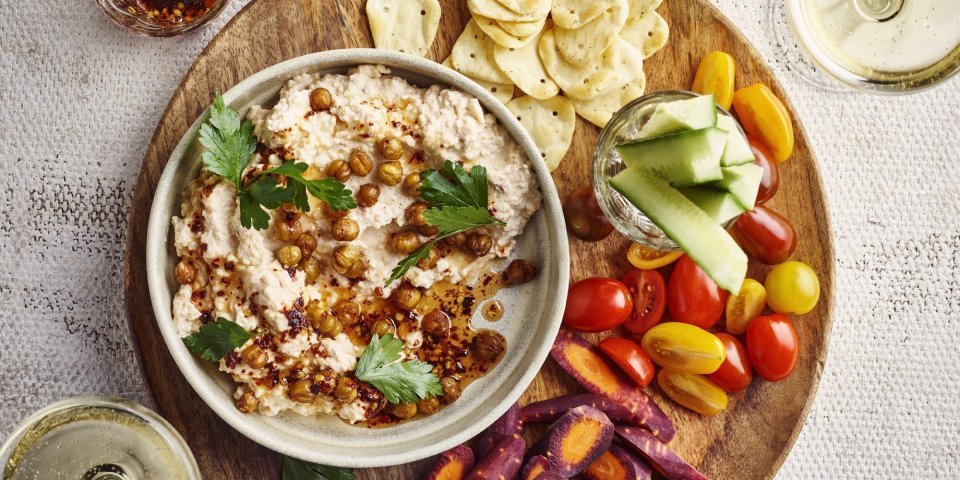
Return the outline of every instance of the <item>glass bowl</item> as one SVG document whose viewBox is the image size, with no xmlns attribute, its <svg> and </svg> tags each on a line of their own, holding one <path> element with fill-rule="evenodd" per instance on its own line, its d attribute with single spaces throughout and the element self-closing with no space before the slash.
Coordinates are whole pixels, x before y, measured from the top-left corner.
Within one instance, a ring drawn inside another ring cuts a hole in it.
<svg viewBox="0 0 960 480">
<path fill-rule="evenodd" d="M 116 23 L 122 27 L 139 34 L 152 37 L 167 37 L 179 35 L 205 25 L 219 15 L 225 7 L 229 0 L 182 0 L 178 1 L 162 0 L 96 0 L 106 14 Z M 160 7 L 160 11 L 153 7 L 154 4 Z M 171 5 L 164 9 L 163 5 Z"/>
<path fill-rule="evenodd" d="M 661 251 L 680 251 L 679 246 L 672 240 L 641 211 L 622 195 L 610 186 L 608 181 L 626 167 L 614 146 L 637 138 L 640 130 L 660 103 L 692 98 L 700 95 L 694 92 L 679 90 L 667 90 L 647 94 L 631 102 L 615 113 L 600 133 L 593 156 L 593 180 L 594 192 L 601 209 L 610 222 L 618 231 L 629 239 L 646 247 Z M 733 118 L 731 114 L 721 107 L 717 106 L 718 114 Z M 736 216 L 723 225 L 726 230 L 736 222 Z M 738 121 L 738 128 L 743 132 Z"/>
</svg>

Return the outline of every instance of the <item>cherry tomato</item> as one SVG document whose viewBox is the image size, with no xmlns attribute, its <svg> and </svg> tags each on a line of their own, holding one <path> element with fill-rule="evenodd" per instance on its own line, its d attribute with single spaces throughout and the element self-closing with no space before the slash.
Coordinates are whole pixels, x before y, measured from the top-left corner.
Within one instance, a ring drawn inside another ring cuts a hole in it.
<svg viewBox="0 0 960 480">
<path fill-rule="evenodd" d="M 779 166 L 768 149 L 756 139 L 748 135 L 747 138 L 751 149 L 755 157 L 755 163 L 763 169 L 763 173 L 757 195 L 756 204 L 760 204 L 764 203 L 773 197 L 777 192 L 779 185 Z"/>
<path fill-rule="evenodd" d="M 789 113 L 779 98 L 766 86 L 762 84 L 755 84 L 734 92 L 732 105 L 740 122 L 747 134 L 755 137 L 769 148 L 777 162 L 783 162 L 791 156 L 794 146 L 794 133 Z"/>
<path fill-rule="evenodd" d="M 665 311 L 666 301 L 666 289 L 663 276 L 655 270 L 646 270 L 632 269 L 624 276 L 623 281 L 632 295 L 634 310 L 632 314 L 622 326 L 634 334 L 642 335 L 661 320 Z"/>
<path fill-rule="evenodd" d="M 753 210 L 742 213 L 734 224 L 730 231 L 732 236 L 748 255 L 760 262 L 770 265 L 778 264 L 788 260 L 793 253 L 797 245 L 797 236 L 791 223 L 784 217 L 767 207 L 759 204 Z"/>
<path fill-rule="evenodd" d="M 797 335 L 792 323 L 787 316 L 779 313 L 771 315 L 758 317 L 751 321 L 746 333 L 746 346 L 750 362 L 755 372 L 763 379 L 769 381 L 776 381 L 783 380 L 791 374 L 795 367 L 798 357 L 799 344 Z"/>
<path fill-rule="evenodd" d="M 819 300 L 820 292 L 818 277 L 811 267 L 804 263 L 796 261 L 790 261 L 774 267 L 768 274 L 765 281 L 765 285 L 767 292 L 767 302 L 771 309 L 779 313 L 805 314 L 814 309 Z"/>
<path fill-rule="evenodd" d="M 632 243 L 627 252 L 627 259 L 633 266 L 639 269 L 651 270 L 663 267 L 677 260 L 683 255 L 682 251 L 669 252 L 652 249 L 644 246 L 638 243 Z"/>
<path fill-rule="evenodd" d="M 598 346 L 602 351 L 640 386 L 645 387 L 653 380 L 654 374 L 654 368 L 653 364 L 648 356 L 636 342 L 624 338 L 610 337 L 599 342 Z"/>
<path fill-rule="evenodd" d="M 670 317 L 674 320 L 695 325 L 702 328 L 709 328 L 716 324 L 723 312 L 726 301 L 729 294 L 718 286 L 694 261 L 687 256 L 683 256 L 677 263 L 669 278 L 667 288 L 667 304 Z"/>
<path fill-rule="evenodd" d="M 579 239 L 590 242 L 596 242 L 604 239 L 613 231 L 613 227 L 603 213 L 595 197 L 593 188 L 590 184 L 576 190 L 569 194 L 563 205 L 563 211 L 569 231 Z"/>
<path fill-rule="evenodd" d="M 717 333 L 716 335 L 724 345 L 726 357 L 723 363 L 714 373 L 708 375 L 708 378 L 726 391 L 732 393 L 746 389 L 752 381 L 753 374 L 746 350 L 739 340 L 726 333 Z"/>
<path fill-rule="evenodd" d="M 679 404 L 702 415 L 709 416 L 716 415 L 726 409 L 728 401 L 727 395 L 720 387 L 703 375 L 680 372 L 669 369 L 663 369 L 657 376 L 658 384 L 663 392 L 673 400 Z"/>
<path fill-rule="evenodd" d="M 570 288 L 563 318 L 563 323 L 570 328 L 586 332 L 599 332 L 609 330 L 623 323 L 633 311 L 633 302 L 629 291 L 623 283 L 615 279 L 595 277 L 582 280 L 573 284 Z"/>
<path fill-rule="evenodd" d="M 755 280 L 748 278 L 744 280 L 738 295 L 731 295 L 727 301 L 726 310 L 726 331 L 735 335 L 739 335 L 745 332 L 750 321 L 761 314 L 766 304 L 767 296 L 764 286 Z"/>
<path fill-rule="evenodd" d="M 728 111 L 731 106 L 734 90 L 735 67 L 733 59 L 729 54 L 721 51 L 714 51 L 703 58 L 697 70 L 691 91 L 703 94 L 714 94 L 716 103 Z"/>
<path fill-rule="evenodd" d="M 660 366 L 682 372 L 706 374 L 715 372 L 726 358 L 723 344 L 716 336 L 696 326 L 677 322 L 666 322 L 653 327 L 642 337 L 641 346 L 650 358 Z"/>
</svg>

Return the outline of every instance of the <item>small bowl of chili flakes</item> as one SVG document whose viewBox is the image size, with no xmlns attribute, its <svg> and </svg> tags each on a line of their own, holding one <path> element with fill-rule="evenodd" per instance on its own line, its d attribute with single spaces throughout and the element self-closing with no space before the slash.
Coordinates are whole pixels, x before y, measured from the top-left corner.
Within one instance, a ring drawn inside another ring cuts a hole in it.
<svg viewBox="0 0 960 480">
<path fill-rule="evenodd" d="M 179 35 L 204 25 L 219 15 L 226 5 L 228 0 L 97 0 L 97 2 L 108 16 L 120 26 L 139 34 L 154 37 L 166 37 Z"/>
</svg>

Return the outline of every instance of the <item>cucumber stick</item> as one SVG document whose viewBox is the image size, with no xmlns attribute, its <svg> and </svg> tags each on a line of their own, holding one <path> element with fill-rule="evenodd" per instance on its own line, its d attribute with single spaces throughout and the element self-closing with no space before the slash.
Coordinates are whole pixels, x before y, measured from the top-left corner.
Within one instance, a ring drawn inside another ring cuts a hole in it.
<svg viewBox="0 0 960 480">
<path fill-rule="evenodd" d="M 689 130 L 696 130 L 717 126 L 717 113 L 714 95 L 701 95 L 693 98 L 662 103 L 658 104 L 654 112 L 640 130 L 638 138 L 643 139 L 649 139 Z"/>
<path fill-rule="evenodd" d="M 763 172 L 762 168 L 752 163 L 727 167 L 722 167 L 723 179 L 712 184 L 715 187 L 728 191 L 745 210 L 753 210 Z"/>
<path fill-rule="evenodd" d="M 627 198 L 682 248 L 718 285 L 733 294 L 738 294 L 747 271 L 747 257 L 727 232 L 694 203 L 650 170 L 628 168 L 620 172 L 609 181 L 611 186 Z"/>
<path fill-rule="evenodd" d="M 724 115 L 719 115 L 717 121 L 717 127 L 727 132 L 728 136 L 726 145 L 720 161 L 722 166 L 729 166 L 753 163 L 755 159 L 749 144 L 739 128 L 736 122 L 732 117 Z"/>
<path fill-rule="evenodd" d="M 740 204 L 730 193 L 707 187 L 688 187 L 680 189 L 680 192 L 702 210 L 716 223 L 722 225 L 743 212 L 744 208 Z"/>
<path fill-rule="evenodd" d="M 720 167 L 720 158 L 726 144 L 727 133 L 717 128 L 711 127 L 703 129 L 683 132 L 646 140 L 632 141 L 615 147 L 627 167 L 651 170 L 674 186 L 686 186 L 723 180 L 723 173 Z"/>
</svg>

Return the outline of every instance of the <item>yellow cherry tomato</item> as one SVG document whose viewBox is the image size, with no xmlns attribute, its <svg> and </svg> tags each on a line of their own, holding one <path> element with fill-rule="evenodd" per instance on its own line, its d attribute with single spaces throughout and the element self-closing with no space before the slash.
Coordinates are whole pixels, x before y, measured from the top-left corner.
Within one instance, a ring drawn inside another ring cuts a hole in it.
<svg viewBox="0 0 960 480">
<path fill-rule="evenodd" d="M 765 280 L 765 286 L 767 293 L 767 303 L 771 309 L 778 313 L 789 314 L 805 314 L 813 310 L 818 302 L 820 294 L 820 287 L 818 277 L 811 267 L 804 263 L 797 261 L 788 261 L 773 268 L 768 274 Z"/>
<path fill-rule="evenodd" d="M 695 374 L 680 372 L 665 368 L 658 373 L 657 380 L 660 387 L 672 400 L 689 409 L 706 416 L 716 415 L 726 409 L 728 402 L 727 396 L 723 389 L 704 376 Z"/>
<path fill-rule="evenodd" d="M 791 155 L 794 147 L 794 132 L 789 114 L 780 99 L 776 97 L 768 87 L 762 84 L 755 84 L 736 91 L 733 96 L 733 107 L 741 124 L 748 135 L 755 137 L 768 148 L 778 162 L 786 161 Z"/>
<path fill-rule="evenodd" d="M 753 279 L 747 278 L 742 284 L 739 295 L 732 295 L 728 297 L 726 308 L 726 331 L 731 334 L 735 335 L 739 335 L 745 332 L 750 321 L 761 314 L 766 303 L 767 299 L 767 294 L 763 285 Z"/>
<path fill-rule="evenodd" d="M 663 367 L 686 373 L 708 374 L 716 371 L 721 365 L 725 359 L 725 349 L 721 340 L 716 336 L 697 326 L 678 322 L 667 322 L 655 326 L 645 333 L 641 341 L 642 348 L 654 362 Z"/>
<path fill-rule="evenodd" d="M 734 90 L 735 68 L 733 58 L 727 53 L 720 51 L 714 51 L 703 58 L 699 66 L 694 79 L 692 90 L 697 93 L 714 95 L 716 103 L 729 111 L 733 98 Z"/>
<path fill-rule="evenodd" d="M 633 266 L 639 269 L 650 270 L 659 268 L 667 265 L 677 260 L 683 255 L 682 251 L 671 252 L 661 251 L 646 247 L 638 243 L 632 243 L 627 252 L 627 259 Z"/>
</svg>

